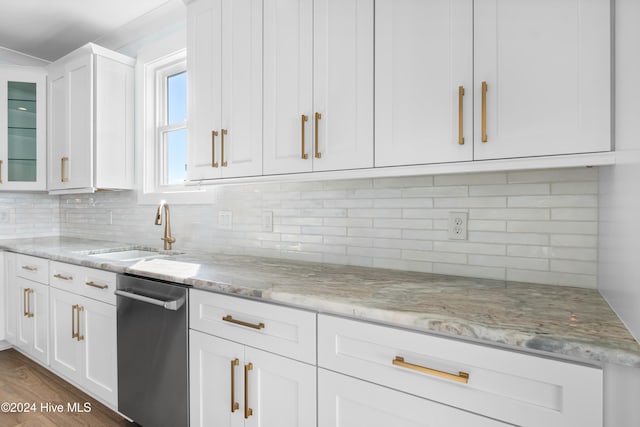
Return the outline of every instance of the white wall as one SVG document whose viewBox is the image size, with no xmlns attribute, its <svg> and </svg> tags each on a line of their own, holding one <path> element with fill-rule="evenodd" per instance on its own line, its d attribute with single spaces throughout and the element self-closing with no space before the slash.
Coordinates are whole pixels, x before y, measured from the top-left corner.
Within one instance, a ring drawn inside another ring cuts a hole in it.
<svg viewBox="0 0 640 427">
<path fill-rule="evenodd" d="M 175 247 L 250 254 L 272 257 L 418 271 L 467 276 L 595 288 L 597 273 L 597 216 L 598 168 L 575 168 L 544 170 L 357 180 L 234 185 L 219 188 L 217 204 L 171 206 L 173 233 L 177 239 Z M 159 247 L 163 228 L 154 225 L 155 206 L 139 205 L 133 192 L 64 196 L 61 200 L 61 230 L 64 235 L 136 242 Z M 469 241 L 454 241 L 447 238 L 448 214 L 451 210 L 469 212 Z M 232 210 L 233 230 L 218 228 L 218 213 L 222 210 Z M 261 231 L 262 211 L 273 211 L 274 232 Z"/>
<path fill-rule="evenodd" d="M 638 340 L 640 337 L 640 83 L 640 3 L 636 0 L 616 0 L 615 97 L 615 136 L 617 156 L 615 166 L 601 169 L 600 180 L 600 201 L 599 290 Z"/>
</svg>

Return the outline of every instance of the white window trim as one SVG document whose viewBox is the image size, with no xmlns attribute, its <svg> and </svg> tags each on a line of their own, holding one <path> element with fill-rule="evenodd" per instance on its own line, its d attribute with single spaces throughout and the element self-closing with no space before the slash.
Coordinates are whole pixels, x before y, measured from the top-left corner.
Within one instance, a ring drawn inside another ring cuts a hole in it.
<svg viewBox="0 0 640 427">
<path fill-rule="evenodd" d="M 139 52 L 136 67 L 136 114 L 137 118 L 136 122 L 138 195 L 138 204 L 157 204 L 162 199 L 169 203 L 188 204 L 205 204 L 216 203 L 216 186 L 202 186 L 187 182 L 182 185 L 167 185 L 160 182 L 164 172 L 164 155 L 159 148 L 166 145 L 158 143 L 161 133 L 156 123 L 164 123 L 163 118 L 166 113 L 160 99 L 164 100 L 166 88 L 164 78 L 184 70 L 186 63 L 185 33 L 175 34 L 149 46 Z M 178 128 L 184 127 L 189 123 L 187 118 L 187 122 L 171 126 Z"/>
</svg>

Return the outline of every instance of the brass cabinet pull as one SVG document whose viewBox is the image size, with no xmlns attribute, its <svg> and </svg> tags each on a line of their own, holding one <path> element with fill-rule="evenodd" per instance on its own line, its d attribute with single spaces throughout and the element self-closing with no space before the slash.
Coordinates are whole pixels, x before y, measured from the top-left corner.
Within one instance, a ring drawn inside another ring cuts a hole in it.
<svg viewBox="0 0 640 427">
<path fill-rule="evenodd" d="M 32 307 L 31 300 L 31 296 L 34 292 L 34 290 L 29 288 L 27 294 L 28 301 L 27 302 L 27 317 L 30 318 L 34 317 L 34 313 L 32 312 L 31 305 Z"/>
<path fill-rule="evenodd" d="M 100 289 L 106 289 L 110 286 L 106 285 L 100 285 L 92 281 L 88 281 L 90 282 L 85 282 L 85 285 Z"/>
<path fill-rule="evenodd" d="M 317 112 L 315 114 L 315 150 L 314 157 L 319 159 L 321 158 L 321 154 L 319 151 L 319 120 L 322 118 L 321 113 Z"/>
<path fill-rule="evenodd" d="M 306 154 L 305 145 L 305 122 L 309 121 L 307 116 L 303 114 L 302 116 L 301 114 L 301 158 L 304 159 L 308 159 L 308 154 Z"/>
<path fill-rule="evenodd" d="M 460 371 L 457 375 L 413 364 L 405 362 L 404 358 L 400 356 L 396 356 L 392 363 L 393 365 L 409 369 L 423 373 L 447 379 L 455 381 L 464 383 L 468 383 L 469 378 L 469 374 L 465 372 Z"/>
<path fill-rule="evenodd" d="M 3 160 L 0 160 L 0 184 L 3 183 L 2 178 L 2 168 Z"/>
<path fill-rule="evenodd" d="M 248 388 L 248 377 L 249 373 L 253 368 L 252 362 L 245 365 L 244 370 L 244 419 L 248 419 L 253 413 L 252 409 L 249 407 L 248 396 L 249 395 Z"/>
<path fill-rule="evenodd" d="M 265 328 L 265 324 L 263 323 L 255 324 L 235 319 L 230 315 L 227 315 L 222 318 L 223 322 L 224 321 L 243 326 L 255 329 L 261 329 Z"/>
<path fill-rule="evenodd" d="M 486 81 L 482 81 L 482 115 L 481 119 L 482 125 L 482 142 L 486 142 L 488 141 L 486 120 L 487 116 L 486 102 L 487 100 L 487 93 L 488 87 Z"/>
<path fill-rule="evenodd" d="M 222 167 L 227 167 L 228 165 L 227 161 L 225 159 L 225 145 L 224 138 L 228 133 L 229 132 L 225 129 L 221 129 L 221 163 Z"/>
<path fill-rule="evenodd" d="M 211 143 L 212 155 L 211 166 L 214 168 L 218 168 L 218 164 L 215 160 L 215 137 L 218 136 L 218 132 L 214 130 L 211 133 Z"/>
<path fill-rule="evenodd" d="M 80 314 L 81 311 L 84 311 L 84 307 L 79 305 L 78 304 L 76 312 L 77 324 L 77 330 L 76 337 L 78 341 L 82 341 L 85 337 L 84 336 L 80 334 L 81 327 L 80 320 L 81 319 Z"/>
<path fill-rule="evenodd" d="M 459 109 L 459 113 L 458 134 L 459 132 L 458 142 L 460 145 L 464 145 L 463 124 L 463 106 L 464 104 L 463 99 L 465 91 L 463 86 L 459 86 L 458 91 Z"/>
<path fill-rule="evenodd" d="M 73 277 L 71 276 L 67 276 L 60 274 L 54 274 L 54 278 L 58 278 L 59 279 L 68 281 L 73 280 Z"/>
<path fill-rule="evenodd" d="M 78 307 L 78 305 L 72 305 L 71 319 L 72 321 L 71 325 L 72 329 L 72 339 L 77 338 L 78 334 L 75 330 L 75 311 Z"/>
<path fill-rule="evenodd" d="M 69 158 L 70 157 L 62 157 L 61 160 L 61 182 L 67 182 L 69 181 L 64 172 L 65 168 L 65 162 L 67 162 L 68 164 Z"/>
<path fill-rule="evenodd" d="M 24 265 L 20 267 L 22 268 L 22 269 L 33 272 L 38 271 L 38 268 L 34 266 Z"/>
<path fill-rule="evenodd" d="M 23 288 L 23 316 L 27 317 L 29 313 L 28 311 L 27 304 L 27 295 L 30 290 L 29 288 L 25 288 L 24 290 Z"/>
<path fill-rule="evenodd" d="M 239 365 L 239 359 L 235 358 L 237 359 L 232 360 L 231 363 L 231 412 L 233 413 L 237 410 L 239 409 L 239 403 L 235 401 L 235 367 Z"/>
</svg>

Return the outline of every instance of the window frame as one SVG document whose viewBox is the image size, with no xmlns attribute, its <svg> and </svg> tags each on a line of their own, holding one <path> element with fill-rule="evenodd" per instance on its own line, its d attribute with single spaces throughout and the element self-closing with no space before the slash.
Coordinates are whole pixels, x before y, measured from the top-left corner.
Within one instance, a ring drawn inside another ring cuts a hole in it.
<svg viewBox="0 0 640 427">
<path fill-rule="evenodd" d="M 211 186 L 205 186 L 198 182 L 186 181 L 180 184 L 167 184 L 163 182 L 166 170 L 166 141 L 161 140 L 162 131 L 174 130 L 183 128 L 188 129 L 189 104 L 187 99 L 187 120 L 172 126 L 166 125 L 167 114 L 166 103 L 167 93 L 166 78 L 187 70 L 187 87 L 189 78 L 186 60 L 186 33 L 180 33 L 163 39 L 139 51 L 136 66 L 136 118 L 136 129 L 137 151 L 136 160 L 138 183 L 137 190 L 138 204 L 156 204 L 162 199 L 170 203 L 191 204 L 215 203 L 217 190 Z M 189 137 L 187 132 L 187 162 L 189 157 Z"/>
</svg>

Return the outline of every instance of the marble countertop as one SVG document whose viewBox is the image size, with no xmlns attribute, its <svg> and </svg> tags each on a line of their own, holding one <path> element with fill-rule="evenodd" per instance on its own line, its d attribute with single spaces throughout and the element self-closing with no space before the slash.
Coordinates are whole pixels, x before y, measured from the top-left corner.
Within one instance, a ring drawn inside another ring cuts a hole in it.
<svg viewBox="0 0 640 427">
<path fill-rule="evenodd" d="M 0 249 L 116 272 L 124 272 L 176 282 L 199 289 L 241 295 L 327 313 L 337 314 L 480 342 L 583 361 L 640 367 L 640 346 L 596 289 L 542 285 L 368 268 L 199 252 L 160 253 L 158 257 L 139 261 L 110 261 L 88 255 L 112 250 L 148 249 L 140 246 L 111 242 L 72 238 L 52 237 L 33 239 L 0 240 Z"/>
</svg>

